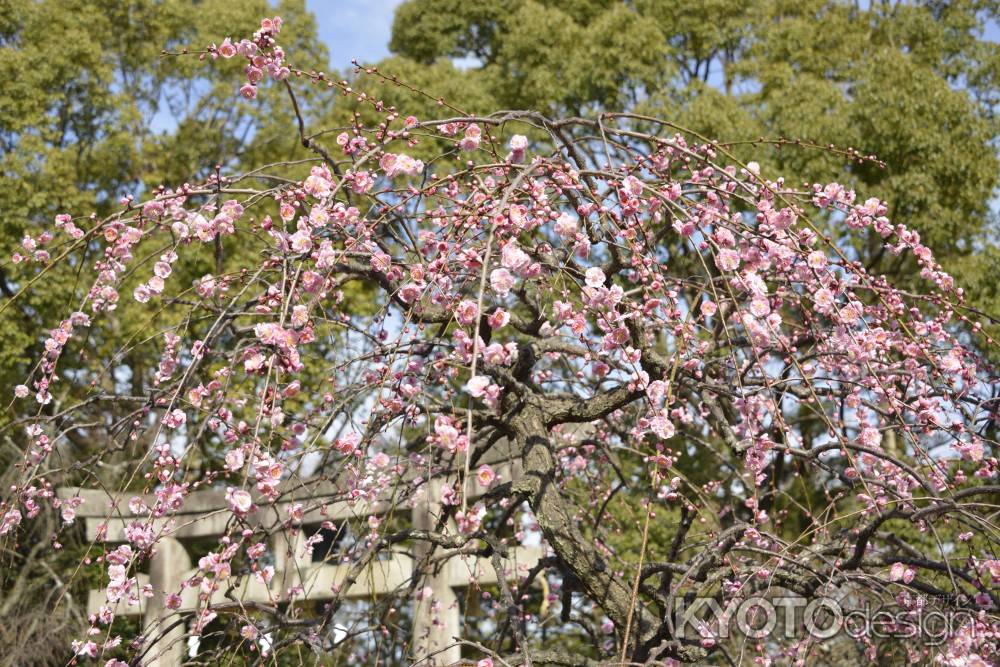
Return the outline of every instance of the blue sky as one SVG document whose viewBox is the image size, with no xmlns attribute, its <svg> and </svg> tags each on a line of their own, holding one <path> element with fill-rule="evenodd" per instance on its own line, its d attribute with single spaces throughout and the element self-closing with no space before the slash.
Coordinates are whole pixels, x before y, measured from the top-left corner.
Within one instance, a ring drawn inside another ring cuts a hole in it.
<svg viewBox="0 0 1000 667">
<path fill-rule="evenodd" d="M 330 52 L 331 66 L 343 70 L 349 67 L 351 59 L 355 58 L 362 62 L 373 62 L 387 56 L 394 9 L 402 0 L 307 0 L 306 5 L 317 17 L 320 38 L 325 42 Z"/>
<path fill-rule="evenodd" d="M 325 42 L 330 52 L 330 66 L 342 70 L 348 69 L 352 57 L 362 62 L 375 62 L 389 54 L 388 46 L 394 10 L 403 0 L 306 0 L 306 5 L 317 17 L 320 38 Z M 987 23 L 986 38 L 1000 42 L 1000 26 L 993 20 Z"/>
</svg>

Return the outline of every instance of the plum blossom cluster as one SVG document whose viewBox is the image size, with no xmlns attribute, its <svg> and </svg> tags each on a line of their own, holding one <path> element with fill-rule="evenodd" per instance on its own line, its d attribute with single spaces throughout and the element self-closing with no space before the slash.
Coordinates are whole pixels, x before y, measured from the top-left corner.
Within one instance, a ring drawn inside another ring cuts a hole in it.
<svg viewBox="0 0 1000 667">
<path fill-rule="evenodd" d="M 239 90 L 240 95 L 247 99 L 253 99 L 257 96 L 258 86 L 266 75 L 277 81 L 285 80 L 292 72 L 284 62 L 285 57 L 284 50 L 275 42 L 275 37 L 280 31 L 283 22 L 280 16 L 261 20 L 260 29 L 253 34 L 251 39 L 241 39 L 235 45 L 228 36 L 219 46 L 211 45 L 208 50 L 212 57 L 228 59 L 238 56 L 244 57 L 247 61 L 244 71 L 246 82 Z"/>
<path fill-rule="evenodd" d="M 26 233 L 22 240 L 21 245 L 26 254 L 15 252 L 10 259 L 15 265 L 30 261 L 40 264 L 47 264 L 51 258 L 51 253 L 43 247 L 56 239 L 55 233 L 50 231 L 44 231 L 36 237 Z M 64 214 L 55 216 L 55 223 L 56 231 L 61 231 L 74 241 L 80 240 L 85 236 L 85 232 L 73 223 L 71 216 Z"/>
</svg>

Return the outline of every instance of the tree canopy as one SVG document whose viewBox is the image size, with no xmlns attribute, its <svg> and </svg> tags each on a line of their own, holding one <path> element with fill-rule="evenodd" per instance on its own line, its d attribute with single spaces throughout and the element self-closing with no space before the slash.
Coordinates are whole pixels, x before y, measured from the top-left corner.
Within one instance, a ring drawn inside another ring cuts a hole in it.
<svg viewBox="0 0 1000 667">
<path fill-rule="evenodd" d="M 254 23 L 267 7 L 266 1 L 233 3 L 226 0 L 138 0 L 129 2 L 4 0 L 0 4 L 0 65 L 8 75 L 0 95 L 0 256 L 0 380 L 5 385 L 22 383 L 43 350 L 45 340 L 80 286 L 80 267 L 93 259 L 88 246 L 72 246 L 76 239 L 45 248 L 54 261 L 40 278 L 24 272 L 23 256 L 35 260 L 31 242 L 60 212 L 71 210 L 99 220 L 118 208 L 122 196 L 147 196 L 163 182 L 201 181 L 219 165 L 228 168 L 297 157 L 303 147 L 284 131 L 293 114 L 274 97 L 256 102 L 235 98 L 237 66 L 206 68 L 194 58 L 161 57 L 161 52 L 220 40 L 235 26 Z M 66 653 L 52 641 L 74 631 L 83 617 L 51 616 L 53 585 L 49 572 L 65 567 L 66 560 L 53 565 L 33 542 L 18 550 L 19 570 L 4 572 L 4 599 L 0 609 L 0 632 L 7 647 L 0 664 L 25 664 L 25 655 L 43 664 L 52 650 L 61 665 Z M 109 336 L 93 335 L 84 356 L 75 361 L 82 367 L 94 359 L 116 359 L 118 376 L 97 378 L 97 385 L 111 392 L 123 380 L 139 392 L 155 371 L 158 354 L 120 349 L 120 340 L 142 334 L 143 318 L 127 303 L 120 304 Z M 325 47 L 317 41 L 315 22 L 301 1 L 281 1 L 279 10 L 292 21 L 285 42 L 320 63 L 327 58 Z M 74 444 L 64 456 L 80 461 L 107 448 L 109 442 L 70 431 Z M 4 484 L 12 480 L 11 462 L 21 458 L 22 438 L 9 429 L 3 435 Z M 188 282 L 215 267 L 212 251 L 176 267 Z M 54 409 L 89 387 L 86 380 L 59 386 Z M 7 402 L 0 424 L 9 425 L 24 415 Z M 44 526 L 36 536 L 40 545 L 47 539 Z M 110 478 L 118 474 L 113 465 L 102 472 Z"/>
<path fill-rule="evenodd" d="M 449 100 L 469 112 L 522 108 L 593 117 L 604 111 L 629 111 L 664 118 L 716 140 L 741 142 L 735 154 L 755 159 L 795 181 L 810 182 L 836 174 L 838 180 L 890 202 L 892 216 L 918 231 L 971 294 L 971 302 L 986 314 L 1000 312 L 1000 296 L 991 272 L 999 258 L 994 200 L 998 178 L 996 109 L 1000 94 L 1000 45 L 986 37 L 987 24 L 997 18 L 997 2 L 852 2 L 832 0 L 783 0 L 679 2 L 598 0 L 563 1 L 523 0 L 469 3 L 458 0 L 407 0 L 397 8 L 390 47 L 399 59 L 383 63 L 388 71 L 400 71 L 426 91 L 446 93 Z M 884 166 L 847 164 L 827 151 L 763 150 L 749 142 L 761 137 L 853 148 L 884 160 Z M 848 240 L 868 266 L 905 281 L 914 271 L 913 263 L 885 255 L 877 238 L 862 235 Z"/>
<path fill-rule="evenodd" d="M 217 165 L 252 164 L 255 156 L 290 157 L 297 144 L 274 130 L 291 117 L 283 106 L 234 100 L 231 94 L 234 71 L 205 69 L 192 59 L 161 58 L 161 51 L 215 40 L 232 26 L 247 23 L 263 13 L 267 3 L 195 2 L 180 0 L 109 3 L 83 0 L 60 1 L 6 0 L 0 5 L 0 63 L 9 74 L 0 99 L 0 246 L 9 258 L 24 238 L 64 209 L 106 215 L 123 195 L 142 193 L 166 181 L 203 177 Z M 0 375 L 7 383 L 26 373 L 26 363 L 36 356 L 53 314 L 66 305 L 65 292 L 76 281 L 72 271 L 53 271 L 3 312 L 0 327 Z M 314 20 L 301 2 L 282 2 L 281 11 L 296 22 L 287 39 L 319 62 L 326 59 L 326 50 L 316 39 Z M 9 266 L 0 267 L 0 285 L 5 301 L 23 287 Z"/>
</svg>

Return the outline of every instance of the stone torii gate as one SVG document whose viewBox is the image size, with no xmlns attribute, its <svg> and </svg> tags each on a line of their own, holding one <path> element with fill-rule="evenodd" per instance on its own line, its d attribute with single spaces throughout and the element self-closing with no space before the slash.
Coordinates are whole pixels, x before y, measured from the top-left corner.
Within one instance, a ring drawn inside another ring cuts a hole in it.
<svg viewBox="0 0 1000 667">
<path fill-rule="evenodd" d="M 306 537 L 302 526 L 323 521 L 335 522 L 381 514 L 393 508 L 391 491 L 371 502 L 350 503 L 335 500 L 322 507 L 309 507 L 301 524 L 287 528 L 281 523 L 292 503 L 320 503 L 324 497 L 336 497 L 341 490 L 328 483 L 284 494 L 280 502 L 262 507 L 254 518 L 258 523 L 273 517 L 276 528 L 271 537 L 275 573 L 267 585 L 251 575 L 240 578 L 231 588 L 213 591 L 208 606 L 233 605 L 233 600 L 269 604 L 287 601 L 289 588 L 302 587 L 296 601 L 333 599 L 335 589 L 347 598 L 366 599 L 404 590 L 414 577 L 414 558 L 400 554 L 372 562 L 345 592 L 341 590 L 351 570 L 351 564 L 313 563 L 303 547 Z M 224 536 L 231 518 L 224 492 L 216 490 L 190 492 L 179 513 L 151 521 L 157 534 L 171 522 L 168 535 L 157 540 L 156 552 L 150 560 L 149 573 L 137 575 L 140 588 L 148 583 L 154 592 L 151 598 L 139 597 L 139 604 L 130 606 L 124 599 L 114 608 L 116 615 L 141 616 L 145 635 L 156 641 L 143 660 L 144 667 L 179 667 L 184 661 L 186 631 L 184 617 L 206 606 L 195 587 L 182 588 L 182 583 L 197 574 L 182 540 Z M 461 660 L 461 645 L 455 641 L 461 634 L 462 620 L 455 588 L 500 582 L 491 560 L 438 549 L 434 556 L 441 564 L 430 572 L 419 573 L 418 591 L 429 587 L 433 594 L 414 601 L 411 653 L 424 666 L 450 665 Z M 136 515 L 129 510 L 128 502 L 135 494 L 116 495 L 90 489 L 62 488 L 57 491 L 60 499 L 83 498 L 75 514 L 84 521 L 88 541 L 125 542 L 125 531 L 132 522 L 150 523 L 149 515 Z M 440 491 L 444 478 L 431 479 L 410 514 L 413 528 L 433 530 L 441 514 Z M 503 578 L 515 580 L 537 564 L 542 556 L 541 547 L 518 547 L 510 549 L 503 563 Z M 88 594 L 87 613 L 96 613 L 107 603 L 104 591 L 92 590 Z M 520 463 L 502 463 L 498 469 L 507 480 L 519 473 Z M 172 611 L 165 605 L 167 594 L 181 592 L 181 608 Z M 418 562 L 428 555 L 431 545 L 417 541 L 413 550 Z M 487 490 L 470 478 L 468 492 L 471 500 L 484 494 Z M 436 600 L 440 609 L 432 615 L 431 605 Z"/>
</svg>

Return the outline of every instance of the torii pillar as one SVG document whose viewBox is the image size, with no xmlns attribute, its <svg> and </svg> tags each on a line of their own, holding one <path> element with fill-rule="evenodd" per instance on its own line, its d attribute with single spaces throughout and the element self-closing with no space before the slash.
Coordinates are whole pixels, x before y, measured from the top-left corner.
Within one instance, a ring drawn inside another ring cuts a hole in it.
<svg viewBox="0 0 1000 667">
<path fill-rule="evenodd" d="M 429 667 L 443 667 L 457 663 L 461 660 L 461 645 L 456 642 L 460 634 L 461 616 L 457 597 L 452 587 L 454 576 L 452 576 L 453 558 L 434 563 L 419 585 L 419 590 L 430 588 L 431 594 L 426 596 L 419 594 L 414 606 L 412 645 L 413 656 Z M 427 484 L 424 494 L 417 502 L 412 512 L 412 523 L 415 529 L 433 531 L 441 515 L 442 507 L 440 501 L 443 482 L 439 479 L 432 479 Z M 418 540 L 414 545 L 415 566 L 433 553 L 434 545 Z"/>
</svg>

